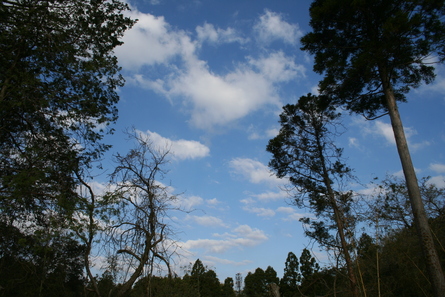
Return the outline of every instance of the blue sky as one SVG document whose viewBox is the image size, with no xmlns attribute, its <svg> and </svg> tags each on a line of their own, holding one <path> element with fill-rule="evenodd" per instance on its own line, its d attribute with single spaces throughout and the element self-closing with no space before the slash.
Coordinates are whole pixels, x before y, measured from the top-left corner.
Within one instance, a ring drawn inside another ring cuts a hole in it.
<svg viewBox="0 0 445 297">
<path fill-rule="evenodd" d="M 123 38 L 125 44 L 115 50 L 127 84 L 120 90 L 119 117 L 115 134 L 106 138 L 107 142 L 113 145 L 111 152 L 125 153 L 133 144 L 125 141 L 124 129 L 133 127 L 151 137 L 154 144 L 172 148 L 171 161 L 167 168 L 169 172 L 162 182 L 171 185 L 176 193 L 182 193 L 182 205 L 196 210 L 190 213 L 175 212 L 177 236 L 183 257 L 177 260 L 178 267 L 198 258 L 215 271 L 221 281 L 240 272 L 243 276 L 259 267 L 265 269 L 269 264 L 282 276 L 287 253 L 291 251 L 299 256 L 304 247 L 310 248 L 321 261 L 327 258 L 304 236 L 301 224 L 298 219 L 308 214 L 289 204 L 290 199 L 279 189 L 285 182 L 272 176 L 267 167 L 271 155 L 265 151 L 268 140 L 276 135 L 279 128 L 278 117 L 284 104 L 293 103 L 301 96 L 310 92 L 316 93 L 319 76 L 312 71 L 313 58 L 300 50 L 299 38 L 309 31 L 309 1 L 211 0 L 191 1 L 171 0 L 129 1 L 132 8 L 130 16 L 140 20 Z M 445 68 L 439 68 L 436 82 L 409 93 L 408 102 L 400 107 L 415 166 L 420 176 L 432 176 L 435 182 L 444 186 L 445 170 L 444 144 L 445 140 Z M 344 155 L 361 183 L 366 185 L 375 177 L 383 178 L 387 174 L 400 175 L 401 169 L 388 117 L 369 122 L 360 117 L 346 114 L 344 120 L 346 131 L 338 140 L 337 146 L 345 148 Z M 105 168 L 111 162 L 105 161 Z"/>
</svg>

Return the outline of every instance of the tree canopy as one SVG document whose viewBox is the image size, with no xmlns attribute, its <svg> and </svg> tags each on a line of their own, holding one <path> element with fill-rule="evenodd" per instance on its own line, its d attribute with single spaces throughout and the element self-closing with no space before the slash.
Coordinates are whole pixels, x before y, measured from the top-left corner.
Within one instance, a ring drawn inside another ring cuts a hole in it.
<svg viewBox="0 0 445 297">
<path fill-rule="evenodd" d="M 369 119 L 385 114 L 389 114 L 402 167 L 419 238 L 421 242 L 431 281 L 434 285 L 435 296 L 445 296 L 445 279 L 430 230 L 422 201 L 417 179 L 397 104 L 398 101 L 406 101 L 405 95 L 410 89 L 418 87 L 422 82 L 429 83 L 435 78 L 433 63 L 445 61 L 445 24 L 443 20 L 445 9 L 444 0 L 359 0 L 315 0 L 310 7 L 311 20 L 310 24 L 313 30 L 302 38 L 302 49 L 315 55 L 314 71 L 325 75 L 319 85 L 321 95 L 327 102 L 336 106 L 344 106 L 349 110 L 363 115 Z"/>
<path fill-rule="evenodd" d="M 135 22 L 124 15 L 129 5 L 116 0 L 72 0 L 68 1 L 12 0 L 0 1 L 0 223 L 6 232 L 1 235 L 13 237 L 4 239 L 19 246 L 23 253 L 16 253 L 12 258 L 8 256 L 9 245 L 1 245 L 0 270 L 8 269 L 5 260 L 12 261 L 20 267 L 31 265 L 26 274 L 30 279 L 43 281 L 35 288 L 40 288 L 39 294 L 64 294 L 50 284 L 64 285 L 61 278 L 68 273 L 67 261 L 71 261 L 72 269 L 76 269 L 84 248 L 70 237 L 68 221 L 80 199 L 76 190 L 79 182 L 78 178 L 109 147 L 101 142 L 104 135 L 113 130 L 108 126 L 117 120 L 116 104 L 119 98 L 116 89 L 124 83 L 113 49 L 122 44 L 121 38 L 126 30 Z M 14 291 L 21 282 L 8 283 L 8 290 Z M 43 286 L 45 275 L 58 275 L 58 280 L 48 278 Z M 67 252 L 72 254 L 73 259 L 66 257 Z M 81 269 L 74 272 L 81 274 Z"/>
<path fill-rule="evenodd" d="M 1 1 L 0 6 L 0 120 L 0 170 L 1 206 L 3 211 L 15 212 L 11 207 L 37 208 L 36 213 L 48 208 L 48 200 L 57 200 L 61 206 L 73 202 L 75 181 L 74 172 L 98 157 L 108 147 L 100 142 L 109 125 L 117 119 L 117 110 L 115 105 L 119 99 L 115 89 L 123 84 L 113 49 L 122 43 L 119 39 L 134 22 L 122 14 L 129 6 L 119 1 L 80 0 L 62 1 L 18 0 L 14 1 Z"/>
<path fill-rule="evenodd" d="M 327 95 L 326 99 L 345 106 L 350 110 L 372 117 L 379 112 L 388 112 L 384 91 L 386 81 L 393 90 L 397 100 L 406 101 L 405 95 L 410 89 L 418 87 L 422 81 L 428 83 L 435 78 L 433 62 L 443 61 L 445 57 L 445 26 L 442 20 L 444 12 L 444 0 L 430 0 L 365 0 L 361 1 L 347 0 L 317 0 L 312 3 L 310 10 L 311 19 L 310 24 L 313 29 L 301 39 L 303 49 L 315 55 L 314 71 L 325 75 L 320 84 L 321 93 Z"/>
<path fill-rule="evenodd" d="M 301 207 L 305 206 L 312 210 L 317 217 L 315 220 L 303 219 L 304 223 L 311 225 L 312 230 L 305 233 L 321 245 L 334 250 L 339 249 L 348 269 L 348 275 L 350 279 L 352 296 L 358 296 L 357 281 L 353 270 L 347 229 L 352 230 L 355 219 L 349 214 L 352 202 L 352 193 L 340 188 L 351 175 L 351 169 L 344 164 L 342 158 L 342 150 L 336 147 L 333 138 L 338 132 L 337 128 L 339 115 L 332 107 L 323 103 L 318 96 L 308 95 L 301 97 L 296 104 L 289 104 L 283 107 L 283 111 L 280 117 L 281 128 L 279 134 L 274 138 L 270 140 L 266 150 L 273 154 L 269 165 L 278 177 L 288 177 L 293 189 L 296 205 Z M 334 229 L 338 235 L 338 239 L 329 232 Z"/>
</svg>

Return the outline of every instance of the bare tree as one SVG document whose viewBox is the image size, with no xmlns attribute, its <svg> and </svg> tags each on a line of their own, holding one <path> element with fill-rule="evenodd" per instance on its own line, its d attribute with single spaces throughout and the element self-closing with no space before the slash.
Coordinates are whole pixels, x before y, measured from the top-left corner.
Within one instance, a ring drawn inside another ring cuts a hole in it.
<svg viewBox="0 0 445 297">
<path fill-rule="evenodd" d="M 111 182 L 117 187 L 108 193 L 112 200 L 118 201 L 112 221 L 107 233 L 111 241 L 114 253 L 118 256 L 120 262 L 125 264 L 122 282 L 117 291 L 117 296 L 121 296 L 130 290 L 135 281 L 142 276 L 145 270 L 148 275 L 153 271 L 154 265 L 163 264 L 171 276 L 170 263 L 171 254 L 175 252 L 175 242 L 173 238 L 174 233 L 169 220 L 168 211 L 172 209 L 177 196 L 171 194 L 168 187 L 160 182 L 166 173 L 163 168 L 168 162 L 169 148 L 156 148 L 150 140 L 142 134 L 133 130 L 127 134 L 136 141 L 136 146 L 125 155 L 115 154 L 114 159 L 117 165 L 111 176 Z"/>
</svg>

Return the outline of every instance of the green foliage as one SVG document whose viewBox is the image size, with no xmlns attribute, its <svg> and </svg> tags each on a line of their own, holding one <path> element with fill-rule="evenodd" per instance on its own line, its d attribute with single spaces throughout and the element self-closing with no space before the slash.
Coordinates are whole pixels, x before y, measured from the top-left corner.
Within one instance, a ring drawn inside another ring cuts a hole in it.
<svg viewBox="0 0 445 297">
<path fill-rule="evenodd" d="M 7 282 L 0 294 L 12 294 L 11 287 L 24 296 L 45 295 L 45 296 L 79 294 L 79 280 L 68 275 L 74 274 L 78 278 L 81 273 L 80 261 L 83 250 L 78 244 L 66 235 L 70 219 L 80 200 L 76 191 L 79 175 L 109 147 L 100 142 L 106 132 L 111 131 L 107 126 L 117 119 L 116 103 L 119 99 L 115 89 L 123 84 L 113 49 L 122 43 L 119 39 L 134 22 L 122 15 L 128 8 L 127 4 L 114 0 L 76 0 L 64 1 L 18 0 L 0 2 L 0 213 L 0 223 L 7 227 L 1 235 L 5 241 L 16 245 L 1 245 L 0 260 L 3 264 L 17 263 L 14 269 L 22 272 L 22 276 L 2 275 L 1 280 Z M 16 255 L 9 253 L 11 246 L 23 252 Z M 76 286 L 77 293 L 70 293 L 68 287 Z M 1 267 L 3 272 L 10 268 Z M 28 286 L 30 291 L 24 292 Z"/>
<path fill-rule="evenodd" d="M 442 20 L 444 9 L 444 1 L 412 0 L 403 1 L 369 0 L 360 1 L 350 0 L 317 0 L 312 3 L 310 10 L 311 19 L 310 24 L 313 30 L 302 38 L 302 49 L 315 55 L 314 71 L 326 74 L 320 85 L 322 94 L 327 95 L 327 99 L 337 104 L 345 105 L 351 111 L 365 114 L 371 118 L 381 111 L 386 112 L 386 101 L 382 82 L 386 79 L 391 85 L 398 101 L 405 101 L 405 94 L 412 88 L 417 88 L 422 81 L 429 83 L 434 79 L 434 68 L 431 64 L 431 56 L 443 61 L 445 50 L 445 26 Z"/>
<path fill-rule="evenodd" d="M 322 105 L 318 97 L 309 94 L 300 98 L 297 104 L 283 106 L 283 111 L 280 116 L 281 129 L 278 135 L 268 142 L 267 151 L 273 155 L 269 165 L 279 178 L 288 177 L 290 181 L 298 190 L 295 197 L 295 203 L 299 206 L 305 206 L 311 208 L 317 216 L 323 216 L 332 205 L 327 197 L 328 189 L 336 182 L 350 174 L 351 170 L 341 162 L 342 150 L 336 147 L 333 141 L 333 137 L 337 136 L 338 114 L 333 110 Z"/>
<path fill-rule="evenodd" d="M 83 247 L 71 238 L 63 234 L 54 233 L 49 230 L 32 234 L 24 234 L 19 228 L 0 222 L 0 296 L 77 296 L 83 289 Z"/>
<path fill-rule="evenodd" d="M 118 40 L 134 22 L 122 16 L 122 12 L 128 9 L 127 5 L 117 1 L 41 1 L 6 1 L 0 4 L 0 14 L 4 16 L 0 22 L 0 161 L 1 208 L 14 216 L 20 211 L 33 210 L 37 213 L 50 207 L 48 200 L 65 207 L 73 204 L 75 180 L 74 173 L 82 166 L 97 158 L 107 148 L 98 141 L 103 137 L 104 127 L 116 120 L 117 116 L 116 104 L 119 99 L 115 89 L 124 82 L 118 73 L 119 68 L 112 50 L 122 42 Z"/>
<path fill-rule="evenodd" d="M 302 38 L 303 49 L 315 55 L 314 71 L 324 75 L 324 79 L 319 84 L 322 97 L 327 105 L 344 107 L 352 112 L 362 114 L 369 119 L 389 113 L 399 155 L 409 192 L 409 197 L 419 238 L 421 242 L 430 280 L 433 284 L 435 296 L 445 296 L 445 280 L 424 209 L 414 167 L 410 155 L 406 138 L 396 101 L 406 101 L 405 94 L 413 88 L 417 88 L 422 82 L 429 83 L 433 81 L 435 75 L 432 63 L 445 61 L 445 23 L 443 19 L 445 12 L 445 2 L 441 0 L 359 0 L 315 0 L 310 8 L 311 20 L 310 24 L 313 30 Z"/>
<path fill-rule="evenodd" d="M 300 98 L 297 104 L 284 106 L 280 119 L 281 128 L 279 134 L 268 142 L 267 151 L 273 154 L 269 165 L 279 178 L 288 177 L 292 185 L 296 205 L 300 207 L 307 207 L 315 213 L 317 220 L 305 218 L 301 221 L 306 224 L 310 224 L 311 229 L 307 231 L 306 235 L 316 240 L 320 245 L 325 246 L 332 250 L 338 250 L 346 263 L 349 277 L 351 281 L 351 290 L 354 296 L 358 296 L 356 279 L 354 275 L 350 253 L 350 244 L 356 219 L 351 210 L 353 202 L 352 191 L 345 191 L 342 187 L 351 176 L 351 171 L 342 161 L 342 150 L 336 147 L 333 138 L 338 135 L 338 122 L 339 114 L 335 112 L 332 106 L 327 105 L 319 97 L 309 94 Z M 331 234 L 333 229 L 338 236 Z"/>
<path fill-rule="evenodd" d="M 338 121 L 339 115 L 332 108 L 325 105 L 319 97 L 309 94 L 300 98 L 297 104 L 284 106 L 280 119 L 281 128 L 279 134 L 268 142 L 267 150 L 273 155 L 269 165 L 279 178 L 288 177 L 295 189 L 295 204 L 300 207 L 309 207 L 320 221 L 313 221 L 308 218 L 302 220 L 306 224 L 311 224 L 312 229 L 305 234 L 315 239 L 321 244 L 328 247 L 333 247 L 337 246 L 336 240 L 330 233 L 331 228 L 343 233 L 349 227 L 346 223 L 346 216 L 350 217 L 349 222 L 353 224 L 354 220 L 349 213 L 352 201 L 351 192 L 344 192 L 340 187 L 350 175 L 351 169 L 342 163 L 342 150 L 336 147 L 333 138 L 338 135 Z"/>
<path fill-rule="evenodd" d="M 405 228 L 413 225 L 413 216 L 409 200 L 408 193 L 405 181 L 394 176 L 388 176 L 376 185 L 376 191 L 370 204 L 371 211 L 366 218 L 369 221 L 379 225 L 379 228 L 389 231 L 399 228 Z M 425 209 L 428 218 L 435 218 L 445 215 L 445 188 L 436 187 L 428 177 L 420 180 L 419 185 L 422 199 Z"/>
<path fill-rule="evenodd" d="M 249 272 L 245 278 L 244 282 L 245 282 L 244 290 L 243 292 L 246 297 L 258 297 L 262 296 L 267 297 L 269 296 L 269 284 L 274 283 L 279 285 L 279 279 L 275 270 L 270 266 L 268 266 L 265 271 L 261 268 L 257 268 L 254 273 Z"/>
<path fill-rule="evenodd" d="M 234 283 L 233 278 L 229 277 L 225 279 L 222 289 L 222 292 L 221 297 L 235 297 L 236 295 L 234 289 Z"/>
<path fill-rule="evenodd" d="M 283 297 L 290 297 L 294 296 L 298 291 L 298 286 L 301 280 L 301 275 L 299 271 L 299 262 L 297 257 L 293 252 L 289 252 L 286 260 L 285 265 L 283 277 L 280 281 L 280 292 Z"/>
<path fill-rule="evenodd" d="M 360 270 L 366 292 L 371 295 L 377 295 L 379 291 L 384 292 L 386 296 L 432 296 L 433 290 L 427 276 L 427 265 L 423 259 L 421 244 L 418 240 L 409 203 L 407 201 L 408 194 L 405 183 L 396 177 L 388 176 L 376 187 L 377 191 L 366 220 L 376 227 L 374 238 L 367 234 L 362 234 L 357 244 L 357 265 Z M 426 178 L 421 180 L 420 187 L 422 197 L 429 220 L 429 224 L 435 239 L 435 244 L 442 268 L 445 268 L 445 224 L 444 207 L 445 200 L 444 189 L 433 184 Z"/>
</svg>

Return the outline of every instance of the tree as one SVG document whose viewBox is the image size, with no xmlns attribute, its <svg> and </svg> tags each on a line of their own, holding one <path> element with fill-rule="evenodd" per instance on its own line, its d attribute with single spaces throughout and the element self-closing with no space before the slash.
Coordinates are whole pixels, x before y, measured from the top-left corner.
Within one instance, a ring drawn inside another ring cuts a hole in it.
<svg viewBox="0 0 445 297">
<path fill-rule="evenodd" d="M 316 292 L 321 289 L 318 283 L 320 281 L 317 279 L 317 275 L 320 270 L 319 264 L 316 261 L 314 257 L 313 257 L 308 249 L 304 248 L 300 256 L 300 268 L 301 280 L 300 291 L 305 296 L 309 294 L 315 296 L 320 294 L 320 292 Z"/>
<path fill-rule="evenodd" d="M 350 213 L 352 201 L 352 192 L 341 191 L 341 187 L 350 176 L 351 169 L 344 165 L 341 158 L 342 150 L 336 147 L 332 138 L 336 136 L 337 121 L 339 116 L 331 106 L 325 105 L 320 101 L 319 97 L 309 94 L 300 98 L 297 104 L 289 104 L 283 107 L 283 111 L 280 117 L 281 128 L 279 134 L 268 142 L 267 150 L 273 155 L 269 165 L 279 178 L 287 177 L 294 188 L 294 201 L 296 205 L 301 207 L 305 205 L 315 212 L 318 218 L 325 218 L 327 223 L 323 221 L 314 221 L 312 225 L 313 231 L 305 232 L 309 236 L 316 239 L 321 245 L 340 250 L 347 267 L 350 281 L 350 289 L 353 296 L 358 296 L 357 282 L 350 253 L 349 237 L 355 220 Z M 337 231 L 339 238 L 338 242 L 329 232 L 333 228 Z M 306 218 L 304 222 L 309 223 L 310 219 Z"/>
<path fill-rule="evenodd" d="M 234 282 L 232 278 L 231 277 L 227 277 L 224 282 L 224 284 L 222 288 L 222 297 L 235 297 L 236 295 L 234 289 Z"/>
<path fill-rule="evenodd" d="M 244 292 L 245 296 L 250 297 L 256 297 L 260 296 L 269 297 L 269 289 L 270 289 L 269 285 L 273 283 L 278 285 L 279 281 L 276 271 L 270 266 L 268 266 L 265 271 L 261 268 L 257 268 L 254 273 L 249 272 L 244 281 L 245 281 Z"/>
<path fill-rule="evenodd" d="M 106 194 L 116 201 L 110 215 L 111 225 L 105 230 L 113 244 L 111 248 L 111 255 L 118 256 L 118 262 L 124 265 L 123 273 L 128 273 L 117 292 L 117 296 L 121 296 L 128 292 L 137 279 L 143 274 L 144 269 L 150 276 L 154 267 L 158 263 L 164 267 L 171 276 L 170 263 L 171 254 L 175 252 L 174 232 L 168 221 L 168 211 L 175 208 L 173 203 L 177 200 L 177 196 L 171 194 L 168 187 L 160 182 L 166 172 L 164 167 L 168 161 L 167 157 L 169 153 L 168 149 L 156 148 L 149 138 L 140 133 L 134 131 L 127 134 L 136 141 L 136 146 L 125 155 L 115 154 L 115 161 L 117 166 L 111 176 L 111 182 L 113 190 Z"/>
<path fill-rule="evenodd" d="M 388 176 L 376 185 L 376 191 L 371 202 L 369 216 L 365 218 L 369 221 L 377 221 L 380 226 L 390 232 L 395 229 L 410 228 L 413 224 L 414 220 L 412 211 L 410 210 L 409 197 L 406 185 L 403 179 L 393 176 Z M 441 188 L 432 183 L 430 178 L 422 178 L 419 183 L 421 198 L 425 207 L 425 211 L 428 219 L 443 216 L 445 215 L 445 188 Z"/>
<path fill-rule="evenodd" d="M 432 289 L 425 276 L 428 275 L 425 261 L 422 261 L 420 243 L 415 240 L 415 232 L 413 215 L 410 208 L 406 184 L 403 179 L 392 176 L 388 176 L 375 186 L 375 192 L 371 197 L 369 210 L 364 219 L 374 225 L 375 231 L 374 239 L 364 233 L 360 238 L 358 245 L 358 256 L 357 260 L 362 271 L 362 276 L 368 292 L 377 291 L 391 292 L 396 296 L 417 296 Z M 444 263 L 444 235 L 443 221 L 445 217 L 445 189 L 438 187 L 427 177 L 420 180 L 420 190 L 432 234 L 434 235 L 436 247 L 440 261 Z"/>
<path fill-rule="evenodd" d="M 416 175 L 409 151 L 397 103 L 406 101 L 405 95 L 410 89 L 418 87 L 422 81 L 428 83 L 434 79 L 434 68 L 430 62 L 445 61 L 445 25 L 442 20 L 445 12 L 444 1 L 414 0 L 366 0 L 362 1 L 348 0 L 315 0 L 310 8 L 311 20 L 310 24 L 313 30 L 302 38 L 302 49 L 315 55 L 314 71 L 326 74 L 320 84 L 320 92 L 330 104 L 344 106 L 351 111 L 364 115 L 368 118 L 375 118 L 380 113 L 389 114 L 406 182 L 417 231 L 421 241 L 431 280 L 434 285 L 435 296 L 445 296 L 445 280 L 428 224 L 419 189 Z"/>
<path fill-rule="evenodd" d="M 201 296 L 201 286 L 202 278 L 204 275 L 206 271 L 206 269 L 200 259 L 197 259 L 194 264 L 191 271 L 190 278 L 191 286 L 196 290 L 197 294 L 198 297 Z"/>
<path fill-rule="evenodd" d="M 120 39 L 124 33 L 135 22 L 122 15 L 129 7 L 120 1 L 90 0 L 52 1 L 30 0 L 13 0 L 0 2 L 0 200 L 1 222 L 9 226 L 26 226 L 28 230 L 21 228 L 23 245 L 33 242 L 36 246 L 46 245 L 47 241 L 39 230 L 56 230 L 61 226 L 68 228 L 66 220 L 70 218 L 78 202 L 76 189 L 78 182 L 76 174 L 84 168 L 92 165 L 108 147 L 100 142 L 104 134 L 111 130 L 107 127 L 117 119 L 117 110 L 115 106 L 118 100 L 116 88 L 124 83 L 118 72 L 119 68 L 113 49 L 122 43 Z"/>
<path fill-rule="evenodd" d="M 82 258 L 83 250 L 83 246 L 63 232 L 50 230 L 35 230 L 37 234 L 24 234 L 20 228 L 0 222 L 0 296 L 78 296 L 83 291 L 83 263 Z"/>
<path fill-rule="evenodd" d="M 242 290 L 243 277 L 242 277 L 241 273 L 237 273 L 235 277 L 235 289 L 238 295 L 240 295 Z"/>
<path fill-rule="evenodd" d="M 118 1 L 93 0 L 89 1 L 44 1 L 36 0 L 1 1 L 0 8 L 1 19 L 0 24 L 0 150 L 1 166 L 0 184 L 3 210 L 16 215 L 11 208 L 22 210 L 36 209 L 35 214 L 49 208 L 49 201 L 54 201 L 60 205 L 67 206 L 73 203 L 74 189 L 76 182 L 74 173 L 82 166 L 97 158 L 107 147 L 99 142 L 105 132 L 104 128 L 117 119 L 116 103 L 119 99 L 115 89 L 123 84 L 113 49 L 122 43 L 119 39 L 134 22 L 122 14 L 129 6 Z"/>
<path fill-rule="evenodd" d="M 299 262 L 297 257 L 293 252 L 289 252 L 286 259 L 283 277 L 280 281 L 280 292 L 283 297 L 290 297 L 295 296 L 298 291 L 298 286 L 301 280 L 301 276 L 299 270 Z"/>
</svg>

